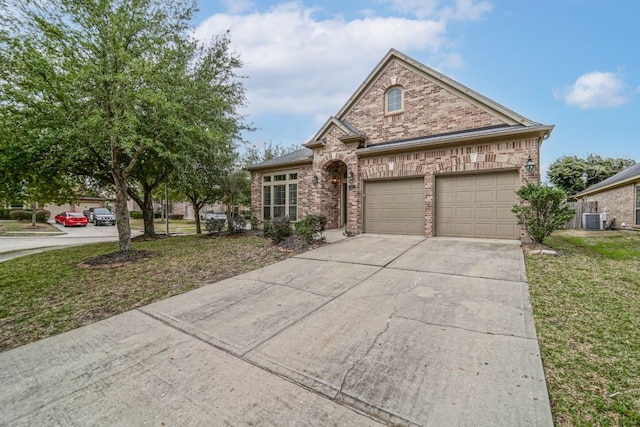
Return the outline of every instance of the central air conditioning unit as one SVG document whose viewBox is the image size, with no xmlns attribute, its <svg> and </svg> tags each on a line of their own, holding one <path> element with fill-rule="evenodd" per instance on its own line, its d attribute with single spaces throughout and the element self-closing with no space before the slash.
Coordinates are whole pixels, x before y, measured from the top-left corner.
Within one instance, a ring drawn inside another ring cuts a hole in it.
<svg viewBox="0 0 640 427">
<path fill-rule="evenodd" d="M 605 213 L 583 213 L 582 221 L 583 229 L 588 230 L 603 230 L 606 228 L 607 214 Z"/>
</svg>

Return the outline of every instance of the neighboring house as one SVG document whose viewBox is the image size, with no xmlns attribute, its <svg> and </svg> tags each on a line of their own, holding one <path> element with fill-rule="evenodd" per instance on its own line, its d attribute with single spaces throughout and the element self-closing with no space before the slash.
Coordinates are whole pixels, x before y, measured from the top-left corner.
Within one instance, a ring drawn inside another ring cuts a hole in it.
<svg viewBox="0 0 640 427">
<path fill-rule="evenodd" d="M 82 212 L 90 208 L 103 207 L 107 206 L 108 200 L 102 197 L 96 196 L 81 196 L 72 203 L 59 205 L 51 203 L 44 206 L 44 209 L 49 210 L 51 214 L 50 218 L 52 221 L 54 217 L 60 213 L 66 211 L 73 211 Z"/>
<path fill-rule="evenodd" d="M 527 182 L 539 183 L 539 150 L 542 143 L 551 133 L 553 126 L 539 124 L 520 115 L 401 53 L 391 49 L 336 115 L 331 117 L 302 149 L 250 167 L 252 182 L 252 214 L 261 220 L 287 215 L 296 221 L 308 214 L 324 214 L 328 220 L 328 228 L 344 228 L 351 233 L 383 233 L 516 239 L 524 235 L 511 210 L 517 201 L 515 191 Z"/>
<path fill-rule="evenodd" d="M 636 163 L 635 165 L 616 174 L 598 183 L 575 195 L 576 199 L 588 202 L 597 202 L 597 210 L 603 213 L 607 213 L 607 223 L 615 219 L 614 227 L 619 228 L 635 228 L 640 229 L 640 163 Z"/>
</svg>

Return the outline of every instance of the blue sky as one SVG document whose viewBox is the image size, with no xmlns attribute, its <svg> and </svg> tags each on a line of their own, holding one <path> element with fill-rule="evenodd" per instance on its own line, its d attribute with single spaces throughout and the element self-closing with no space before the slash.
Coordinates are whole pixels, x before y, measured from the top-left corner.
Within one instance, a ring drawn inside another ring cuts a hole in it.
<svg viewBox="0 0 640 427">
<path fill-rule="evenodd" d="M 550 139 L 543 144 L 541 158 L 542 173 L 559 156 L 599 154 L 605 157 L 624 157 L 640 161 L 640 145 L 634 126 L 640 119 L 640 26 L 636 23 L 640 13 L 640 0 L 605 2 L 598 0 L 329 0 L 298 1 L 199 0 L 200 11 L 195 20 L 196 37 L 204 39 L 229 30 L 233 47 L 245 63 L 241 73 L 246 75 L 248 105 L 243 114 L 258 130 L 245 135 L 245 139 L 259 146 L 269 141 L 287 146 L 297 146 L 308 141 L 329 116 L 337 112 L 391 47 L 395 48 L 532 120 L 556 126 Z"/>
</svg>

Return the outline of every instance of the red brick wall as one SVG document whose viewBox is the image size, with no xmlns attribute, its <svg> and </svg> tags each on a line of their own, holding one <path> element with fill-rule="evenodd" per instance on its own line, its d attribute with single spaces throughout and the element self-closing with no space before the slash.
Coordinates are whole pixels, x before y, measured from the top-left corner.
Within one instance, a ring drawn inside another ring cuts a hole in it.
<svg viewBox="0 0 640 427">
<path fill-rule="evenodd" d="M 457 96 L 398 62 L 394 61 L 387 67 L 343 118 L 367 135 L 369 144 L 465 130 L 495 125 L 504 124 L 504 122 L 464 99 Z M 400 113 L 385 115 L 385 93 L 390 86 L 401 86 L 404 92 L 404 110 Z"/>
</svg>

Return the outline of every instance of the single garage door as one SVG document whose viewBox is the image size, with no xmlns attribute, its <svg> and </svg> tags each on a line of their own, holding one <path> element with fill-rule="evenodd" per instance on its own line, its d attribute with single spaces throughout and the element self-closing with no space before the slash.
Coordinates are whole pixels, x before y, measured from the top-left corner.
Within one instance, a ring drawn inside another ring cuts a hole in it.
<svg viewBox="0 0 640 427">
<path fill-rule="evenodd" d="M 517 199 L 515 192 L 519 187 L 519 174 L 515 172 L 503 172 L 499 173 L 473 174 L 436 177 L 436 235 L 441 236 L 494 238 L 505 239 L 516 239 L 520 238 L 518 222 L 511 210 Z"/>
<path fill-rule="evenodd" d="M 407 179 L 382 181 L 365 182 L 364 213 L 364 231 L 370 233 L 407 234 L 425 235 L 425 207 L 424 178 Z"/>
</svg>

